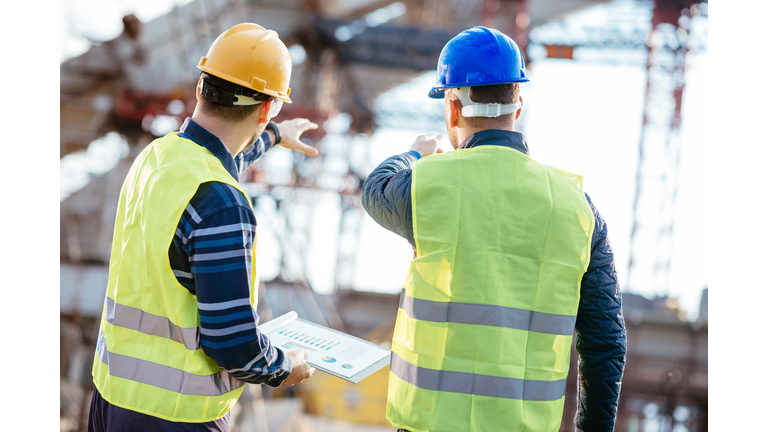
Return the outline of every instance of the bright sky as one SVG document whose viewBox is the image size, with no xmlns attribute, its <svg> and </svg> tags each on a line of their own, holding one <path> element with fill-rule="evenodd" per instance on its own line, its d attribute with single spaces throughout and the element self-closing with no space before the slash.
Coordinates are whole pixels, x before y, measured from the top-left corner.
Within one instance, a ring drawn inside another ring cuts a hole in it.
<svg viewBox="0 0 768 432">
<path fill-rule="evenodd" d="M 613 65 L 597 62 L 539 59 L 530 66 L 531 82 L 523 85 L 524 112 L 518 127 L 527 137 L 533 158 L 543 163 L 583 175 L 586 190 L 607 222 L 621 285 L 625 288 L 629 253 L 629 242 L 645 81 L 645 65 Z M 670 291 L 666 293 L 638 290 L 643 295 L 667 294 L 677 298 L 693 319 L 697 314 L 702 289 L 708 285 L 705 242 L 706 218 L 701 216 L 706 202 L 704 162 L 707 151 L 697 143 L 705 141 L 706 119 L 704 94 L 707 81 L 706 54 L 689 57 L 681 133 L 683 145 Z M 121 16 L 132 12 L 145 22 L 189 1 L 155 0 L 70 0 L 61 4 L 61 59 L 76 55 L 89 47 L 85 37 L 97 40 L 109 40 L 122 31 Z M 404 240 L 384 230 L 366 216 L 359 239 L 355 287 L 386 292 L 399 292 L 412 256 L 411 248 Z M 314 258 L 309 261 L 308 275 L 316 291 L 325 292 L 332 290 L 335 256 L 326 252 L 336 248 L 337 232 L 326 227 L 338 225 L 337 203 L 329 195 L 315 211 L 313 232 L 322 233 L 312 237 L 307 254 Z M 380 128 L 370 140 L 370 164 L 372 168 L 388 156 L 406 151 L 419 132 Z M 392 91 L 390 96 L 422 105 L 443 103 L 425 97 L 435 75 L 429 73 Z M 276 273 L 278 262 L 266 258 L 277 246 L 277 239 L 267 233 L 262 238 L 263 274 L 266 278 Z M 599 7 L 573 17 L 580 22 L 598 25 L 607 18 Z M 61 165 L 63 183 L 75 175 L 72 167 L 83 162 L 69 160 Z M 112 137 L 92 149 L 103 157 L 111 157 L 107 145 Z"/>
</svg>

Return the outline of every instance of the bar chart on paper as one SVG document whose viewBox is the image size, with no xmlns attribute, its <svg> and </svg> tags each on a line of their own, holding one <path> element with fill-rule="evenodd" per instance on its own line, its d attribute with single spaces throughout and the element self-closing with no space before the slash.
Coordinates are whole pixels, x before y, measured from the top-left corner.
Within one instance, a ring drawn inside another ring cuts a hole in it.
<svg viewBox="0 0 768 432">
<path fill-rule="evenodd" d="M 289 349 L 302 349 L 310 351 L 317 351 L 328 350 L 340 344 L 340 342 L 329 339 L 324 339 L 314 336 L 296 331 L 280 330 L 278 334 L 291 339 L 280 347 L 282 348 Z"/>
</svg>

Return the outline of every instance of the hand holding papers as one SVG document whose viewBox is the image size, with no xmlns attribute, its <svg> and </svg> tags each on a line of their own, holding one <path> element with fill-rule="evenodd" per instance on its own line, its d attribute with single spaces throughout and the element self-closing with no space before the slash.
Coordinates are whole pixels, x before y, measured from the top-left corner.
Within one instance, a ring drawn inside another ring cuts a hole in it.
<svg viewBox="0 0 768 432">
<path fill-rule="evenodd" d="M 281 386 L 291 386 L 302 382 L 310 377 L 314 373 L 315 369 L 305 362 L 308 355 L 306 351 L 298 350 L 290 350 L 285 352 L 285 355 L 291 359 L 292 363 L 292 369 L 290 375 L 281 384 Z"/>
</svg>

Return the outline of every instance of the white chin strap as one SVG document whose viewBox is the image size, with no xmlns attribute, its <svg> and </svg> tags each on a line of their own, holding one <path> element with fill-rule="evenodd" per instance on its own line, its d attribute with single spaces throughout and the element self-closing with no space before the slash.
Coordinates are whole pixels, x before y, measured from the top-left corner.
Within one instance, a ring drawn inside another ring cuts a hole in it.
<svg viewBox="0 0 768 432">
<path fill-rule="evenodd" d="M 251 97 L 246 96 L 242 95 L 235 95 L 232 104 L 235 106 L 247 106 L 260 104 L 263 101 L 257 101 Z"/>
<path fill-rule="evenodd" d="M 237 100 L 233 101 L 233 106 L 244 106 L 261 104 L 264 101 L 257 101 L 251 97 L 240 95 L 234 95 Z M 271 115 L 271 117 L 276 117 L 279 113 L 283 105 L 283 101 L 275 98 Z"/>
<path fill-rule="evenodd" d="M 502 104 L 494 103 L 484 104 L 476 103 L 469 98 L 470 87 L 463 87 L 461 88 L 452 88 L 448 90 L 458 97 L 462 104 L 462 115 L 465 117 L 487 117 L 491 118 L 513 113 L 522 107 L 520 101 L 509 104 Z"/>
</svg>

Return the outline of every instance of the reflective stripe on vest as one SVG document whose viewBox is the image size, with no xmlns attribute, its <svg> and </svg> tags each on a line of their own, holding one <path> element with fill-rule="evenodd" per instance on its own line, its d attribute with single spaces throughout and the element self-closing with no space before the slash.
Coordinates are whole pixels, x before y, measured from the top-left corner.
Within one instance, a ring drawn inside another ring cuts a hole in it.
<svg viewBox="0 0 768 432">
<path fill-rule="evenodd" d="M 430 369 L 416 366 L 408 362 L 395 353 L 392 353 L 391 364 L 391 371 L 400 379 L 416 387 L 428 390 L 469 394 L 499 398 L 514 399 L 533 401 L 555 401 L 565 396 L 566 379 L 551 381 L 528 380 L 468 373 Z"/>
<path fill-rule="evenodd" d="M 201 349 L 199 342 L 200 338 L 200 331 L 199 327 L 183 328 L 172 323 L 168 318 L 155 315 L 145 312 L 140 309 L 118 304 L 111 298 L 106 297 L 106 321 L 113 325 L 138 331 L 145 334 L 169 339 L 182 344 L 189 350 Z"/>
<path fill-rule="evenodd" d="M 489 145 L 424 157 L 413 165 L 411 189 L 414 237 L 417 251 L 403 289 L 393 339 L 386 417 L 393 426 L 414 432 L 437 431 L 487 431 L 496 430 L 557 431 L 561 422 L 572 341 L 578 307 L 581 278 L 588 267 L 594 217 L 581 188 L 581 177 L 542 165 L 517 150 Z"/>
<path fill-rule="evenodd" d="M 202 423 L 222 418 L 233 407 L 243 390 L 243 384 L 221 368 L 201 348 L 197 297 L 179 283 L 170 266 L 168 251 L 177 229 L 178 222 L 201 183 L 213 181 L 229 184 L 248 197 L 217 158 L 203 147 L 171 133 L 147 146 L 135 160 L 122 187 L 116 215 L 108 284 L 100 327 L 98 346 L 93 365 L 94 383 L 105 400 L 112 405 L 175 422 Z M 254 305 L 256 300 L 254 287 L 258 276 L 253 259 L 249 274 L 251 281 L 251 298 L 242 300 L 244 304 Z"/>
<path fill-rule="evenodd" d="M 182 370 L 156 363 L 110 352 L 106 348 L 106 341 L 101 333 L 97 345 L 97 356 L 100 361 L 108 366 L 110 375 L 146 384 L 187 395 L 212 396 L 220 396 L 242 387 L 244 383 L 234 378 L 224 371 L 210 375 L 198 375 L 187 373 Z"/>
<path fill-rule="evenodd" d="M 484 325 L 531 331 L 542 333 L 568 336 L 572 335 L 576 320 L 576 316 L 560 315 L 513 308 L 503 306 L 452 302 L 439 302 L 414 298 L 407 295 L 405 290 L 402 290 L 400 308 L 404 310 L 409 317 L 424 321 Z"/>
</svg>

